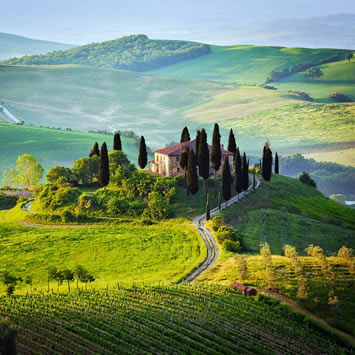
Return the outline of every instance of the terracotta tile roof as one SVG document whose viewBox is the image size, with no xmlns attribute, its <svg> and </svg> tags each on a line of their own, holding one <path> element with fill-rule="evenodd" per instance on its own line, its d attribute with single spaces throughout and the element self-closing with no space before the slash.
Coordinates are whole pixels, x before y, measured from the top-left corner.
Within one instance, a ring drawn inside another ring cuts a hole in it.
<svg viewBox="0 0 355 355">
<path fill-rule="evenodd" d="M 196 140 L 195 139 L 190 141 L 178 144 L 164 148 L 157 150 L 153 152 L 156 153 L 171 156 L 180 156 L 183 151 L 184 151 L 186 146 L 187 146 L 195 151 Z M 229 154 L 227 155 L 232 155 L 234 154 L 230 152 L 223 149 L 222 150 L 222 154 L 224 155 Z M 209 145 L 209 150 L 211 154 L 212 147 L 213 146 Z"/>
</svg>

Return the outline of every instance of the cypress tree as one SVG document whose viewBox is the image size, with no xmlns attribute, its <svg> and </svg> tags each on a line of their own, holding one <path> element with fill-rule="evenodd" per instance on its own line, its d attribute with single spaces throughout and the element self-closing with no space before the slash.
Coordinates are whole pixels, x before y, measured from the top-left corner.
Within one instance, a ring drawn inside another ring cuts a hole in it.
<svg viewBox="0 0 355 355">
<path fill-rule="evenodd" d="M 206 209 L 206 220 L 210 220 L 210 214 L 209 199 L 207 194 Z"/>
<path fill-rule="evenodd" d="M 205 192 L 206 198 L 208 192 L 207 179 L 209 178 L 210 172 L 209 148 L 208 146 L 207 139 L 207 135 L 205 129 L 202 129 L 200 136 L 199 147 L 198 163 L 199 169 L 199 176 L 203 178 L 204 180 Z"/>
<path fill-rule="evenodd" d="M 100 152 L 98 143 L 96 141 L 90 152 L 89 156 L 90 158 L 94 156 L 95 155 L 100 156 Z"/>
<path fill-rule="evenodd" d="M 198 163 L 199 147 L 201 131 L 198 129 L 196 134 L 195 149 L 196 163 L 198 167 Z"/>
<path fill-rule="evenodd" d="M 275 174 L 279 174 L 279 161 L 278 154 L 276 151 L 275 158 Z"/>
<path fill-rule="evenodd" d="M 221 211 L 221 194 L 219 191 L 218 196 L 218 210 Z"/>
<path fill-rule="evenodd" d="M 109 163 L 107 147 L 106 143 L 104 142 L 101 147 L 101 152 L 99 164 L 99 181 L 104 188 L 105 189 L 109 182 Z"/>
<path fill-rule="evenodd" d="M 186 173 L 188 162 L 189 151 L 189 147 L 187 146 L 185 146 L 185 148 L 183 152 L 181 153 L 180 158 L 180 166 L 183 168 L 184 172 L 184 186 L 186 186 Z"/>
<path fill-rule="evenodd" d="M 262 175 L 264 180 L 266 181 L 270 181 L 272 173 L 272 159 L 273 161 L 272 155 L 272 151 L 271 151 L 269 142 L 266 142 L 264 147 L 263 149 L 262 168 Z"/>
<path fill-rule="evenodd" d="M 252 185 L 253 183 L 252 187 L 253 185 L 253 189 L 255 192 L 256 184 L 256 179 L 255 172 L 255 168 L 254 166 L 253 173 L 253 180 Z"/>
<path fill-rule="evenodd" d="M 188 194 L 190 193 L 193 195 L 197 193 L 199 188 L 196 161 L 195 153 L 194 153 L 193 149 L 190 149 L 189 152 L 187 170 L 187 190 Z"/>
<path fill-rule="evenodd" d="M 224 200 L 228 202 L 228 201 L 231 197 L 231 174 L 229 162 L 227 154 L 224 159 L 224 161 L 222 169 L 222 192 Z"/>
<path fill-rule="evenodd" d="M 235 154 L 237 148 L 236 145 L 235 137 L 232 129 L 231 129 L 229 134 L 228 145 L 228 151 L 233 152 L 231 153 Z"/>
<path fill-rule="evenodd" d="M 141 169 L 143 169 L 146 167 L 148 159 L 147 156 L 147 152 L 146 147 L 145 140 L 143 136 L 141 136 L 140 144 L 139 149 L 138 163 Z"/>
<path fill-rule="evenodd" d="M 212 142 L 211 159 L 211 164 L 214 171 L 215 179 L 215 196 L 216 198 L 217 190 L 216 175 L 220 168 L 222 161 L 222 154 L 221 149 L 219 127 L 217 123 L 214 126 Z"/>
<path fill-rule="evenodd" d="M 246 154 L 244 151 L 243 159 L 242 176 L 243 174 L 242 183 L 242 189 L 245 191 L 247 191 L 249 182 L 249 171 L 248 163 L 246 158 Z"/>
<path fill-rule="evenodd" d="M 238 194 L 242 191 L 243 185 L 242 168 L 242 164 L 240 155 L 239 148 L 237 148 L 236 151 L 234 158 L 234 181 L 235 189 Z"/>
<path fill-rule="evenodd" d="M 191 140 L 189 132 L 187 127 L 185 126 L 182 131 L 181 136 L 180 143 L 182 143 L 187 142 Z"/>
<path fill-rule="evenodd" d="M 114 137 L 113 150 L 122 151 L 122 145 L 120 135 L 119 133 L 115 133 Z"/>
</svg>

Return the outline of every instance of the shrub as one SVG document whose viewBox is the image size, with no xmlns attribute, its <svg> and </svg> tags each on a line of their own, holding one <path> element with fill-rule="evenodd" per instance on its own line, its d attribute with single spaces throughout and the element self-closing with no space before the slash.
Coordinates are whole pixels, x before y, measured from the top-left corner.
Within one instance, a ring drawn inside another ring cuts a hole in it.
<svg viewBox="0 0 355 355">
<path fill-rule="evenodd" d="M 152 225 L 153 223 L 152 219 L 148 217 L 142 217 L 140 221 L 140 224 L 143 225 Z"/>
<path fill-rule="evenodd" d="M 227 251 L 237 252 L 241 251 L 240 241 L 234 241 L 227 239 L 225 241 L 224 239 L 223 245 L 224 249 L 229 250 Z"/>
<path fill-rule="evenodd" d="M 316 188 L 317 187 L 316 183 L 310 176 L 307 172 L 303 172 L 299 177 L 299 180 L 303 183 L 305 184 Z"/>
<path fill-rule="evenodd" d="M 88 195 L 87 193 L 83 193 L 79 196 L 78 201 L 78 203 L 77 208 L 78 212 L 85 211 L 96 205 L 96 197 L 92 195 Z"/>
<path fill-rule="evenodd" d="M 169 216 L 168 205 L 166 199 L 157 192 L 151 192 L 148 197 L 148 207 L 145 209 L 144 214 L 145 217 L 148 217 L 154 220 L 159 220 L 167 218 Z"/>
<path fill-rule="evenodd" d="M 129 204 L 127 200 L 119 197 L 120 196 L 113 196 L 107 201 L 106 205 L 108 213 L 116 215 L 121 214 L 125 214 L 129 208 Z"/>
<path fill-rule="evenodd" d="M 218 215 L 212 218 L 212 228 L 214 231 L 218 231 L 219 228 L 224 225 L 224 220 L 222 216 L 220 215 Z"/>
<path fill-rule="evenodd" d="M 335 92 L 330 95 L 331 99 L 336 102 L 353 102 L 353 100 L 347 96 L 339 92 Z"/>
<path fill-rule="evenodd" d="M 65 223 L 75 222 L 77 219 L 75 215 L 71 212 L 68 210 L 66 210 L 62 212 L 61 217 L 62 222 Z"/>
<path fill-rule="evenodd" d="M 221 243 L 225 241 L 226 240 L 237 241 L 241 243 L 242 241 L 242 235 L 235 229 L 231 227 L 223 226 L 221 226 L 218 230 L 216 234 L 216 236 L 219 242 Z"/>
<path fill-rule="evenodd" d="M 0 210 L 9 209 L 13 208 L 16 204 L 17 200 L 17 197 L 16 196 L 12 196 L 4 195 L 6 194 L 0 192 Z"/>
</svg>

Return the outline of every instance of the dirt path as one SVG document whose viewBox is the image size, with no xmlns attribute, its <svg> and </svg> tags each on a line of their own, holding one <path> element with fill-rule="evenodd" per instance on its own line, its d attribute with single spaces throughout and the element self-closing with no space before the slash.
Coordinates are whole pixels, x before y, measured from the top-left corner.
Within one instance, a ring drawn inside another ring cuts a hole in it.
<svg viewBox="0 0 355 355">
<path fill-rule="evenodd" d="M 206 245 L 207 249 L 207 256 L 204 262 L 184 279 L 182 283 L 192 282 L 199 276 L 204 272 L 213 266 L 217 259 L 219 254 L 219 250 L 216 242 L 211 232 L 204 226 L 204 222 L 206 218 L 206 214 L 201 215 L 193 220 L 193 225 L 201 235 Z M 225 208 L 233 203 L 235 203 L 244 198 L 247 192 L 242 192 L 221 205 L 221 209 Z M 218 206 L 210 211 L 211 217 L 219 213 Z M 260 184 L 259 178 L 256 178 L 256 188 L 258 188 Z M 249 192 L 252 188 L 252 184 L 251 184 L 248 189 Z"/>
<path fill-rule="evenodd" d="M 15 123 L 19 123 L 20 121 L 10 112 L 2 105 L 0 105 L 0 109 L 2 109 L 2 111 L 11 121 Z"/>
</svg>

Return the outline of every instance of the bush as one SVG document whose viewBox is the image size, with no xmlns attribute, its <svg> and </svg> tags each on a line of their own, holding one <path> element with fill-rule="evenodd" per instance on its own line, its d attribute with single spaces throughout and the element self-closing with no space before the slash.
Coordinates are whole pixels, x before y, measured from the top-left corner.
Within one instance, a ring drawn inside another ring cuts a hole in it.
<svg viewBox="0 0 355 355">
<path fill-rule="evenodd" d="M 140 221 L 140 224 L 143 225 L 152 225 L 153 223 L 152 219 L 148 217 L 142 217 Z"/>
<path fill-rule="evenodd" d="M 339 92 L 335 92 L 331 94 L 331 99 L 336 102 L 353 102 L 353 100 L 347 96 Z"/>
<path fill-rule="evenodd" d="M 120 196 L 113 196 L 106 202 L 107 212 L 114 215 L 124 214 L 128 211 L 129 207 L 129 204 L 127 200 L 119 197 Z"/>
<path fill-rule="evenodd" d="M 75 215 L 71 212 L 68 210 L 66 210 L 62 212 L 61 217 L 62 222 L 65 223 L 75 222 L 77 219 Z"/>
<path fill-rule="evenodd" d="M 220 215 L 216 215 L 216 216 L 212 218 L 212 228 L 214 231 L 218 231 L 218 229 L 222 226 L 224 226 L 224 220 L 222 216 Z"/>
<path fill-rule="evenodd" d="M 224 249 L 225 249 L 229 251 L 236 252 L 240 252 L 241 250 L 241 246 L 239 241 L 234 241 L 227 239 L 225 241 L 224 239 L 223 245 Z"/>
<path fill-rule="evenodd" d="M 148 197 L 148 207 L 145 209 L 144 214 L 145 217 L 148 217 L 154 220 L 159 220 L 167 218 L 169 216 L 168 205 L 166 199 L 157 192 L 151 192 Z"/>
<path fill-rule="evenodd" d="M 225 241 L 226 240 L 237 241 L 241 243 L 242 241 L 242 235 L 235 229 L 231 227 L 223 226 L 221 226 L 218 230 L 216 234 L 216 236 L 219 242 L 221 243 Z"/>
<path fill-rule="evenodd" d="M 17 198 L 16 196 L 12 196 L 4 195 L 6 194 L 0 192 L 0 210 L 9 209 L 13 208 L 16 204 L 17 202 Z"/>
<path fill-rule="evenodd" d="M 299 180 L 303 183 L 305 184 L 316 188 L 317 187 L 316 183 L 310 176 L 307 172 L 303 172 L 299 177 Z"/>
</svg>

